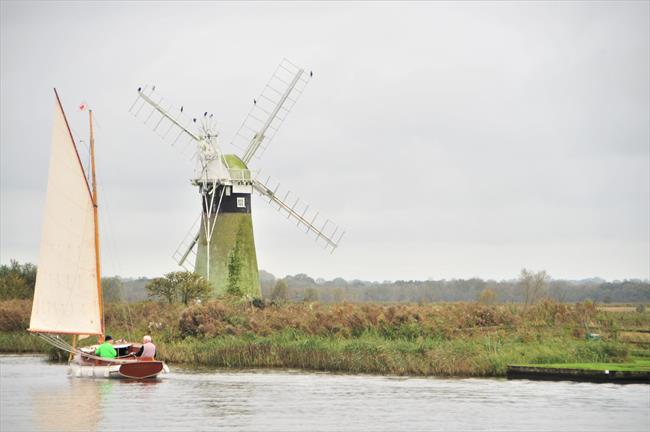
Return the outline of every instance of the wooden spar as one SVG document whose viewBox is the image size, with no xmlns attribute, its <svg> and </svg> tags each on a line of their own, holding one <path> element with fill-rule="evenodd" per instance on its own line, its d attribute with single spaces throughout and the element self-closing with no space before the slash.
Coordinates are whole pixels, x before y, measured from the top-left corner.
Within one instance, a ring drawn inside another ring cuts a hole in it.
<svg viewBox="0 0 650 432">
<path fill-rule="evenodd" d="M 76 351 L 76 348 L 78 336 L 75 333 L 72 337 L 72 345 L 73 351 Z M 69 354 L 68 361 L 70 361 L 72 360 L 74 355 L 73 352 L 70 352 Z"/>
<path fill-rule="evenodd" d="M 84 173 L 84 180 L 89 194 L 92 195 L 89 184 L 88 184 L 82 162 L 77 149 L 76 143 L 73 136 L 64 110 L 57 92 L 56 88 L 54 88 L 54 91 L 57 103 L 60 109 L 63 116 L 70 139 L 73 145 L 74 150 L 81 169 L 82 173 Z"/>
<path fill-rule="evenodd" d="M 92 194 L 93 208 L 94 226 L 95 248 L 96 271 L 97 277 L 98 303 L 101 322 L 101 334 L 99 338 L 100 343 L 104 341 L 105 328 L 104 327 L 104 320 L 103 303 L 101 283 L 100 258 L 100 242 L 99 235 L 98 212 L 98 200 L 95 165 L 94 150 L 93 114 L 92 110 L 89 110 L 90 134 L 90 150 L 91 162 L 92 184 Z"/>
</svg>

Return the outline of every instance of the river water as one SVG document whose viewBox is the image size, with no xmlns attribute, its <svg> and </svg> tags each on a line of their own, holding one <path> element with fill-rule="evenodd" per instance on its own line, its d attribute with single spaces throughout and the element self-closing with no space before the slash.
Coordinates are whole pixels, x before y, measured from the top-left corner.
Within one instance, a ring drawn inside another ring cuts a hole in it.
<svg viewBox="0 0 650 432">
<path fill-rule="evenodd" d="M 154 382 L 137 382 L 69 377 L 67 373 L 68 365 L 48 363 L 42 356 L 0 356 L 0 431 L 131 431 L 136 430 L 181 431 L 211 430 L 258 431 L 380 431 L 483 430 L 650 431 L 650 385 L 623 385 L 493 379 L 455 379 L 390 377 L 303 372 L 290 370 L 191 370 L 172 366 L 172 373 Z"/>
</svg>

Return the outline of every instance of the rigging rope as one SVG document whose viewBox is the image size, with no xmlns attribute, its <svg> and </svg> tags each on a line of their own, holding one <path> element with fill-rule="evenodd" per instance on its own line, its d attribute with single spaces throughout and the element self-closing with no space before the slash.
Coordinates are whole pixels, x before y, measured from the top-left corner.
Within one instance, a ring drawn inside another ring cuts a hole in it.
<svg viewBox="0 0 650 432">
<path fill-rule="evenodd" d="M 112 235 L 113 231 L 113 227 L 109 209 L 108 200 L 104 199 L 104 204 L 101 208 L 103 211 L 106 230 L 104 230 L 106 242 L 105 246 L 113 253 L 103 254 L 112 261 L 114 267 L 118 272 L 121 267 L 121 263 L 115 247 L 115 243 Z M 129 302 L 126 298 L 124 285 L 120 278 L 118 288 L 118 294 L 125 306 L 122 310 L 122 316 L 126 324 L 128 337 L 130 341 L 132 339 L 133 323 L 131 310 Z M 99 181 L 102 177 L 98 176 L 98 186 L 100 189 L 103 196 L 106 197 L 106 193 L 102 182 Z"/>
<path fill-rule="evenodd" d="M 106 190 L 103 186 L 102 175 L 96 174 L 97 186 L 102 196 L 103 196 L 99 210 L 103 216 L 100 222 L 104 226 L 102 238 L 106 240 L 104 247 L 109 250 L 109 253 L 103 254 L 104 258 L 109 260 L 112 264 L 115 272 L 114 274 L 120 274 L 121 265 L 112 233 L 114 232 L 109 203 L 110 200 L 106 199 L 107 195 Z M 125 295 L 124 286 L 120 278 L 118 288 L 118 296 L 126 306 L 121 311 L 122 318 L 126 325 L 128 339 L 132 340 L 133 325 L 131 309 Z M 97 113 L 93 110 L 93 122 L 96 127 L 95 136 L 98 129 L 101 133 L 103 129 L 97 117 Z M 84 144 L 84 150 L 89 154 L 89 144 L 79 138 L 79 141 Z M 105 306 L 102 311 L 102 321 L 105 322 Z"/>
<path fill-rule="evenodd" d="M 80 355 L 84 358 L 114 363 L 121 364 L 126 362 L 126 360 L 114 359 L 96 356 L 96 355 L 84 352 L 80 349 L 76 349 L 73 347 L 66 341 L 62 339 L 57 335 L 55 336 L 49 334 L 39 333 L 38 332 L 38 336 L 56 348 L 60 349 L 67 352 Z"/>
</svg>

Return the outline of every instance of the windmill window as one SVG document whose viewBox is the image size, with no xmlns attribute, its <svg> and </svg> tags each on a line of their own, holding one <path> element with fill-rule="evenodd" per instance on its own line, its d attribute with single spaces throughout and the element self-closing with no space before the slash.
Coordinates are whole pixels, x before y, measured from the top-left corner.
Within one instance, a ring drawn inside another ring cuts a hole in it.
<svg viewBox="0 0 650 432">
<path fill-rule="evenodd" d="M 226 188 L 225 192 L 226 196 L 230 196 L 231 195 L 231 191 L 230 187 L 226 187 Z"/>
<path fill-rule="evenodd" d="M 246 206 L 245 197 L 238 197 L 237 200 L 237 207 L 240 208 L 245 208 Z"/>
</svg>

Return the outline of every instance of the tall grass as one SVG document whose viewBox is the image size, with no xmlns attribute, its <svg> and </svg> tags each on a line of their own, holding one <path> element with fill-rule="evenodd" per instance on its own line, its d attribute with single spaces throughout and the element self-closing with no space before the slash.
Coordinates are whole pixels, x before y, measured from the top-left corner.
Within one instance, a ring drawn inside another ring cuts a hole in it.
<svg viewBox="0 0 650 432">
<path fill-rule="evenodd" d="M 368 335 L 350 339 L 290 334 L 277 334 L 269 337 L 226 336 L 218 338 L 199 338 L 191 337 L 162 346 L 159 353 L 161 357 L 170 362 L 240 368 L 249 367 L 277 367 L 346 372 L 409 375 L 474 376 L 501 376 L 505 374 L 507 364 L 518 363 L 604 362 L 625 360 L 627 352 L 624 344 L 616 342 L 591 342 L 563 337 L 554 337 L 542 342 L 523 343 L 516 338 L 483 336 L 478 338 L 457 338 L 450 340 L 438 340 L 430 339 L 389 341 L 380 337 Z"/>
<path fill-rule="evenodd" d="M 152 302 L 146 302 L 130 305 L 108 304 L 106 308 L 106 330 L 115 338 L 151 334 L 158 346 L 158 357 L 169 362 L 232 368 L 275 367 L 362 373 L 462 376 L 501 376 L 505 374 L 507 364 L 518 363 L 618 362 L 627 360 L 631 353 L 650 358 L 650 350 L 641 346 L 634 346 L 617 338 L 619 328 L 632 324 L 648 328 L 650 321 L 650 313 L 629 312 L 625 317 L 597 309 L 592 303 L 570 305 L 545 302 L 525 310 L 515 305 L 441 304 L 416 305 L 342 304 L 329 305 L 296 303 L 256 307 L 246 301 L 229 299 L 186 307 Z M 24 333 L 16 333 L 16 322 L 28 323 L 29 309 L 19 302 L 0 302 L 0 311 L 10 310 L 9 319 L 0 318 L 0 351 L 39 351 L 45 349 L 41 341 Z M 595 327 L 605 338 L 600 341 L 586 341 L 583 335 Z"/>
</svg>

